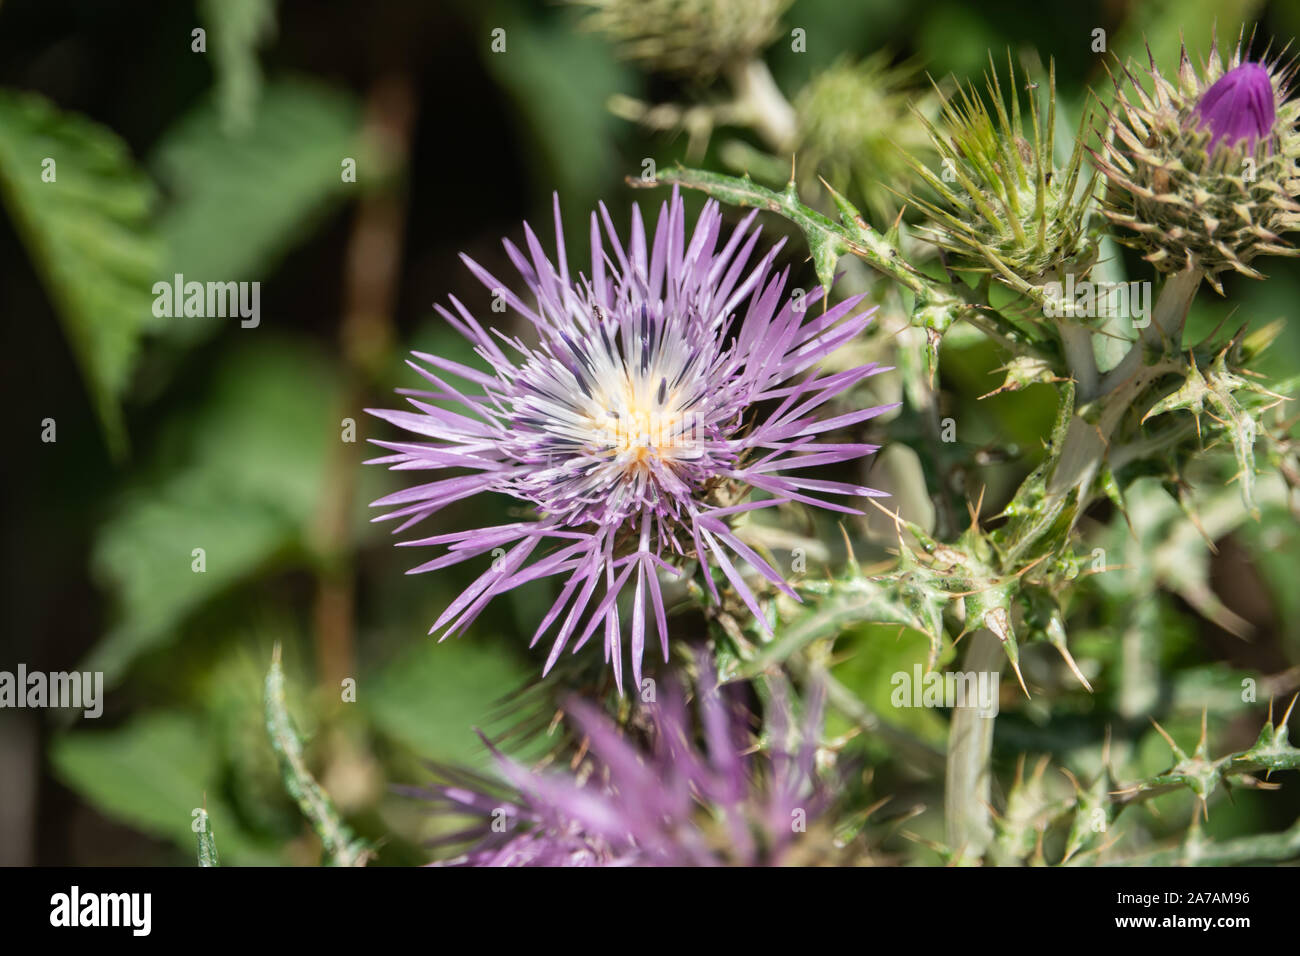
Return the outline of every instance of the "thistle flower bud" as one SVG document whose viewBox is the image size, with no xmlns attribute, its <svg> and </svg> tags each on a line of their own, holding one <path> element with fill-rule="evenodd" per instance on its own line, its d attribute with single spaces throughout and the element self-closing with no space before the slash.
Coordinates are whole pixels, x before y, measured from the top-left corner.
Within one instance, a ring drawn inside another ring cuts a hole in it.
<svg viewBox="0 0 1300 956">
<path fill-rule="evenodd" d="M 908 170 L 907 155 L 926 161 L 933 160 L 933 147 L 918 114 L 933 121 L 938 109 L 933 95 L 917 96 L 911 85 L 916 70 L 907 66 L 892 67 L 887 56 L 877 54 L 860 62 L 844 60 L 815 75 L 794 102 L 798 123 L 797 155 L 801 186 L 813 189 L 818 175 L 844 189 L 854 202 L 867 206 L 879 219 L 891 219 L 897 212 L 897 198 L 885 184 L 903 179 Z"/>
<path fill-rule="evenodd" d="M 1248 264 L 1257 256 L 1297 254 L 1278 234 L 1300 226 L 1299 183 L 1293 162 L 1300 149 L 1296 126 L 1300 105 L 1286 100 L 1293 68 L 1243 59 L 1241 42 L 1225 66 L 1214 43 L 1204 71 L 1198 73 L 1183 48 L 1176 82 L 1164 77 L 1150 57 L 1148 92 L 1127 65 L 1115 80 L 1118 97 L 1115 109 L 1108 112 L 1110 134 L 1096 164 L 1108 179 L 1104 211 L 1113 222 L 1133 233 L 1119 240 L 1144 252 L 1147 259 L 1165 273 L 1190 267 L 1200 269 L 1220 292 L 1217 274 L 1231 269 L 1256 279 L 1263 276 Z"/>
<path fill-rule="evenodd" d="M 570 0 L 578 5 L 591 8 L 584 25 L 609 37 L 617 46 L 621 56 L 652 70 L 709 80 L 726 68 L 748 60 L 764 49 L 776 37 L 781 16 L 794 0 Z"/>
<path fill-rule="evenodd" d="M 1024 125 L 1014 69 L 1009 63 L 1009 97 L 1005 97 L 992 61 L 987 86 L 991 108 L 972 87 L 946 99 L 939 128 L 925 121 L 941 160 L 939 173 L 913 161 L 913 168 L 939 197 L 933 201 L 913 196 L 912 201 L 928 214 L 931 224 L 921 235 L 960 258 L 960 266 L 991 272 L 1007 285 L 1023 290 L 1027 284 L 1037 285 L 1068 270 L 1084 274 L 1096 259 L 1096 240 L 1090 228 L 1089 208 L 1094 180 L 1082 171 L 1084 119 L 1069 162 L 1061 169 L 1054 162 L 1055 95 L 1054 64 L 1050 68 L 1044 117 L 1036 84 L 1029 87 L 1029 139 Z"/>
</svg>

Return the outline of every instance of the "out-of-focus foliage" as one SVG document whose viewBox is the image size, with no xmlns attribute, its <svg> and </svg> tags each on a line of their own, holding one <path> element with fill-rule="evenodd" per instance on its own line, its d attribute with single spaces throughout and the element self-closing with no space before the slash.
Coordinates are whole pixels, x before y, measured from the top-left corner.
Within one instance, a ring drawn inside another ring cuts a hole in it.
<svg viewBox="0 0 1300 956">
<path fill-rule="evenodd" d="M 93 559 L 99 577 L 117 598 L 116 621 L 85 662 L 88 668 L 105 671 L 106 681 L 117 681 L 136 655 L 177 637 L 180 621 L 208 600 L 256 572 L 267 572 L 273 559 L 293 561 L 310 552 L 311 517 L 322 495 L 326 464 L 337 434 L 319 412 L 337 403 L 337 384 L 328 361 L 306 348 L 263 339 L 228 356 L 207 389 L 202 407 L 183 411 L 161 427 L 153 466 L 144 466 L 139 483 L 125 490 L 103 526 Z M 205 570 L 196 574 L 194 567 L 201 557 Z"/>
<path fill-rule="evenodd" d="M 127 447 L 120 402 L 130 380 L 142 333 L 154 323 L 149 290 L 157 273 L 159 245 L 153 220 L 157 189 L 137 168 L 124 144 L 111 131 L 78 115 L 64 113 L 39 95 L 0 89 L 0 184 L 6 209 L 21 234 L 60 316 L 111 448 L 120 455 Z"/>
<path fill-rule="evenodd" d="M 171 127 L 153 149 L 150 162 L 170 198 L 158 224 L 166 250 L 166 270 L 196 276 L 235 276 L 251 279 L 269 277 L 286 250 L 310 237 L 330 203 L 388 173 L 381 157 L 368 152 L 359 132 L 358 104 L 352 96 L 313 82 L 292 79 L 273 82 L 263 93 L 247 129 L 225 133 L 221 111 L 213 103 L 202 103 Z M 346 158 L 356 159 L 362 171 L 355 186 L 341 180 L 341 163 Z"/>
<path fill-rule="evenodd" d="M 232 133 L 243 132 L 253 123 L 262 81 L 261 67 L 258 59 L 258 48 L 270 39 L 275 33 L 275 0 L 199 0 L 198 11 L 203 22 L 212 35 L 212 51 L 216 76 L 215 93 L 225 130 Z"/>
</svg>

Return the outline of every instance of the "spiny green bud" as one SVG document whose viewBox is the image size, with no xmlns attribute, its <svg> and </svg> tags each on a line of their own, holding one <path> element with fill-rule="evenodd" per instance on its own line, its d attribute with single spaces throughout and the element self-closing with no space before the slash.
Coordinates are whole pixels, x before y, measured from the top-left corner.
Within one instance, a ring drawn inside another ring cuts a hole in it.
<svg viewBox="0 0 1300 956">
<path fill-rule="evenodd" d="M 725 69 L 753 58 L 776 37 L 781 16 L 794 0 L 570 0 L 581 6 L 592 8 L 585 20 L 585 26 L 604 34 L 616 43 L 621 56 L 652 70 L 709 79 Z"/>
<path fill-rule="evenodd" d="M 1110 136 L 1096 162 L 1109 181 L 1104 204 L 1107 217 L 1133 234 L 1120 240 L 1140 250 L 1161 272 L 1176 272 L 1189 266 L 1203 270 L 1214 287 L 1222 291 L 1215 275 L 1231 269 L 1254 278 L 1263 277 L 1249 263 L 1264 254 L 1293 255 L 1298 251 L 1280 239 L 1280 233 L 1300 227 L 1300 207 L 1294 199 L 1300 191 L 1294 160 L 1300 153 L 1300 135 L 1296 130 L 1300 104 L 1286 101 L 1293 68 L 1244 60 L 1240 39 L 1226 67 L 1213 41 L 1206 67 L 1198 73 L 1183 47 L 1176 82 L 1164 77 L 1149 55 L 1149 93 L 1127 65 L 1121 70 L 1128 83 L 1112 74 L 1118 96 L 1114 110 L 1108 110 Z"/>
<path fill-rule="evenodd" d="M 909 167 L 905 154 L 925 159 L 932 158 L 930 139 L 917 114 L 934 120 L 938 108 L 932 96 L 917 97 L 911 86 L 915 71 L 907 66 L 891 67 L 888 57 L 879 53 L 860 62 L 843 60 L 814 76 L 794 101 L 798 122 L 797 154 L 802 185 L 813 188 L 816 174 L 844 189 L 854 200 L 867 206 L 880 220 L 890 219 L 896 210 L 896 198 L 884 184 L 900 180 Z"/>
<path fill-rule="evenodd" d="M 941 161 L 938 173 L 915 161 L 912 166 L 938 196 L 934 202 L 913 197 L 932 221 L 923 234 L 938 246 L 962 258 L 961 266 L 991 272 L 1016 289 L 1060 276 L 1066 269 L 1084 275 L 1096 259 L 1096 238 L 1091 234 L 1089 209 L 1095 175 L 1083 172 L 1083 134 L 1089 121 L 1085 112 L 1071 157 L 1062 169 L 1054 163 L 1055 93 L 1054 64 L 1050 66 L 1044 117 L 1037 84 L 1028 86 L 1029 128 L 1026 132 L 1014 68 L 1009 62 L 1009 96 L 1005 96 L 991 60 L 987 86 L 989 106 L 973 86 L 945 99 L 939 128 L 925 121 Z"/>
</svg>

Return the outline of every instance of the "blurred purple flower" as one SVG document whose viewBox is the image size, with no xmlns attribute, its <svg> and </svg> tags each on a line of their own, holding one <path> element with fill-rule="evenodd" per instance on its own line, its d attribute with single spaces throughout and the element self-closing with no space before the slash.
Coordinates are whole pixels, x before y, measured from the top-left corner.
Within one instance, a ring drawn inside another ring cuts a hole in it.
<svg viewBox="0 0 1300 956">
<path fill-rule="evenodd" d="M 824 697 L 819 687 L 811 692 L 793 753 L 782 750 L 793 729 L 787 694 L 776 684 L 768 723 L 771 751 L 755 755 L 745 709 L 723 688 L 716 688 L 714 675 L 702 660 L 698 711 L 704 748 L 698 748 L 684 697 L 677 685 L 668 685 L 660 703 L 648 705 L 652 742 L 646 750 L 631 742 L 606 715 L 579 698 L 567 707 L 578 734 L 586 738 L 595 766 L 580 777 L 553 771 L 530 771 L 494 750 L 497 765 L 512 790 L 467 771 L 436 768 L 445 782 L 409 794 L 433 799 L 440 811 L 479 816 L 482 823 L 435 841 L 436 845 L 471 843 L 467 850 L 440 865 L 464 866 L 735 865 L 777 865 L 825 807 L 825 793 L 815 782 L 814 761 L 821 724 Z"/>
<path fill-rule="evenodd" d="M 544 674 L 575 635 L 574 652 L 603 624 L 605 653 L 622 688 L 622 651 L 618 596 L 632 584 L 630 657 L 638 685 L 646 635 L 647 591 L 665 660 L 668 636 L 658 570 L 679 574 L 692 558 L 719 569 L 765 628 L 756 597 L 737 569 L 735 558 L 743 559 L 771 584 L 798 599 L 781 574 L 733 533 L 726 519 L 740 512 L 797 501 L 844 513 L 859 512 L 816 495 L 878 495 L 868 487 L 804 476 L 803 470 L 866 456 L 876 445 L 819 443 L 816 436 L 860 423 L 893 406 L 871 407 L 821 419 L 820 407 L 879 370 L 874 364 L 823 375 L 820 362 L 867 327 L 871 312 L 855 312 L 861 295 L 812 314 L 822 290 L 781 300 L 788 271 L 770 274 L 777 246 L 746 272 L 759 235 L 751 213 L 719 249 L 723 220 L 717 204 L 709 201 L 688 238 L 683 202 L 675 190 L 648 242 L 638 207 L 633 207 L 630 243 L 620 243 L 604 205 L 590 223 L 592 277 L 571 277 L 555 200 L 556 263 L 548 259 L 533 231 L 525 225 L 527 256 L 507 239 L 504 249 L 535 300 L 530 306 L 471 258 L 461 259 L 495 297 L 532 323 L 535 346 L 481 325 L 455 296 L 439 313 L 474 346 L 488 373 L 433 354 L 413 353 L 423 364 L 410 363 L 434 388 L 428 391 L 401 390 L 416 411 L 369 410 L 373 414 L 431 441 L 377 441 L 395 454 L 372 460 L 402 471 L 457 471 L 453 476 L 417 485 L 375 501 L 401 522 L 399 532 L 450 504 L 484 492 L 498 492 L 534 506 L 536 519 L 436 535 L 403 544 L 442 546 L 447 552 L 409 572 L 433 571 L 491 552 L 493 564 L 448 606 L 429 631 L 446 637 L 466 629 L 493 597 L 540 577 L 565 575 L 562 591 L 536 629 L 533 644 L 559 622 Z M 749 488 L 771 494 L 766 500 L 744 500 Z M 526 564 L 548 538 L 555 549 Z M 478 389 L 448 384 L 445 372 Z M 716 602 L 717 588 L 709 572 L 706 586 Z"/>
<path fill-rule="evenodd" d="M 1266 66 L 1248 61 L 1226 72 L 1202 96 L 1195 110 L 1199 128 L 1211 130 L 1209 149 L 1212 153 L 1221 143 L 1233 148 L 1244 140 L 1252 150 L 1259 141 L 1271 139 L 1275 122 L 1275 95 L 1270 74 Z"/>
</svg>

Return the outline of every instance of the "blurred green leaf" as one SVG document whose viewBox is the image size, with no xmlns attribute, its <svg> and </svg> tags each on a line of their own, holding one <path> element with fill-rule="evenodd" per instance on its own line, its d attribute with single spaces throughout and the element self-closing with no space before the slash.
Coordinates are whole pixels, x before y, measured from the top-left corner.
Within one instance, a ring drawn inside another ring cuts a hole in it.
<svg viewBox="0 0 1300 956">
<path fill-rule="evenodd" d="M 108 731 L 78 731 L 58 736 L 51 745 L 50 758 L 56 774 L 105 813 L 153 836 L 169 839 L 189 851 L 194 847 L 194 810 L 201 811 L 206 799 L 207 813 L 224 821 L 234 817 L 218 790 L 218 764 L 213 747 L 199 721 L 179 712 L 158 712 L 140 716 L 119 729 Z M 246 864 L 273 862 L 274 856 L 234 826 L 223 826 L 223 850 L 228 860 Z"/>
<path fill-rule="evenodd" d="M 243 132 L 252 124 L 262 82 L 261 70 L 257 55 L 258 48 L 275 34 L 275 0 L 199 0 L 200 17 L 211 36 L 211 49 L 216 77 L 216 96 L 224 128 L 229 132 Z"/>
<path fill-rule="evenodd" d="M 486 751 L 472 728 L 485 728 L 495 704 L 523 685 L 533 674 L 531 668 L 490 640 L 454 639 L 438 643 L 428 637 L 379 668 L 363 685 L 367 691 L 358 697 L 376 726 L 423 758 L 465 763 L 480 761 Z"/>
<path fill-rule="evenodd" d="M 91 652 L 86 667 L 104 671 L 106 681 L 116 681 L 137 654 L 173 639 L 180 621 L 206 601 L 269 562 L 283 548 L 306 545 L 307 527 L 319 499 L 326 460 L 340 429 L 329 416 L 337 405 L 337 384 L 330 365 L 302 345 L 267 339 L 239 348 L 222 363 L 199 408 L 178 413 L 165 430 L 158 466 L 124 495 L 105 524 L 92 554 L 95 573 L 114 595 L 117 611 L 116 624 Z M 202 548 L 205 571 L 194 571 L 197 549 Z"/>
<path fill-rule="evenodd" d="M 854 692 L 867 708 L 893 724 L 911 731 L 924 740 L 940 746 L 946 740 L 947 723 L 935 710 L 923 707 L 895 706 L 893 698 L 898 685 L 893 682 L 896 674 L 906 675 L 908 689 L 917 676 L 925 674 L 930 652 L 930 641 L 925 634 L 893 624 L 869 624 L 845 633 L 836 641 L 836 657 L 842 660 L 831 671 L 839 681 Z M 840 726 L 837 718 L 830 718 L 827 728 L 834 733 L 843 733 L 849 725 Z"/>
<path fill-rule="evenodd" d="M 1122 60 L 1131 57 L 1146 65 L 1148 46 L 1162 74 L 1173 76 L 1178 68 L 1180 44 L 1185 41 L 1190 57 L 1198 66 L 1208 53 L 1212 33 L 1217 32 L 1220 52 L 1226 54 L 1231 52 L 1243 27 L 1249 31 L 1263 5 L 1263 0 L 1149 0 L 1133 6 L 1133 14 L 1113 39 L 1108 49 Z M 1098 84 L 1097 91 L 1104 99 L 1108 99 L 1109 83 Z"/>
<path fill-rule="evenodd" d="M 159 223 L 167 246 L 166 275 L 181 273 L 198 281 L 263 280 L 293 243 L 310 238 L 313 219 L 371 175 L 363 150 L 358 103 L 350 96 L 307 81 L 287 80 L 268 85 L 259 103 L 249 130 L 230 137 L 223 130 L 221 113 L 211 101 L 197 107 L 164 135 L 150 161 L 172 198 Z M 358 184 L 342 182 L 343 159 L 356 159 Z"/>
<path fill-rule="evenodd" d="M 593 205 L 616 173 L 617 156 L 612 143 L 625 126 L 606 109 L 607 98 L 631 85 L 631 69 L 617 62 L 609 45 L 598 36 L 577 32 L 565 20 L 513 24 L 508 20 L 503 25 L 508 34 L 507 54 L 493 54 L 484 47 L 486 68 L 513 97 L 533 139 L 538 160 L 528 168 L 543 195 L 557 189 L 566 208 L 581 210 Z"/>
<path fill-rule="evenodd" d="M 153 323 L 151 286 L 157 278 L 158 247 L 150 219 L 156 193 L 151 183 L 136 167 L 125 145 L 110 131 L 78 115 L 62 112 L 40 96 L 0 89 L 0 193 L 61 320 L 112 452 L 120 457 L 128 443 L 119 400 L 128 386 L 142 332 Z"/>
</svg>

